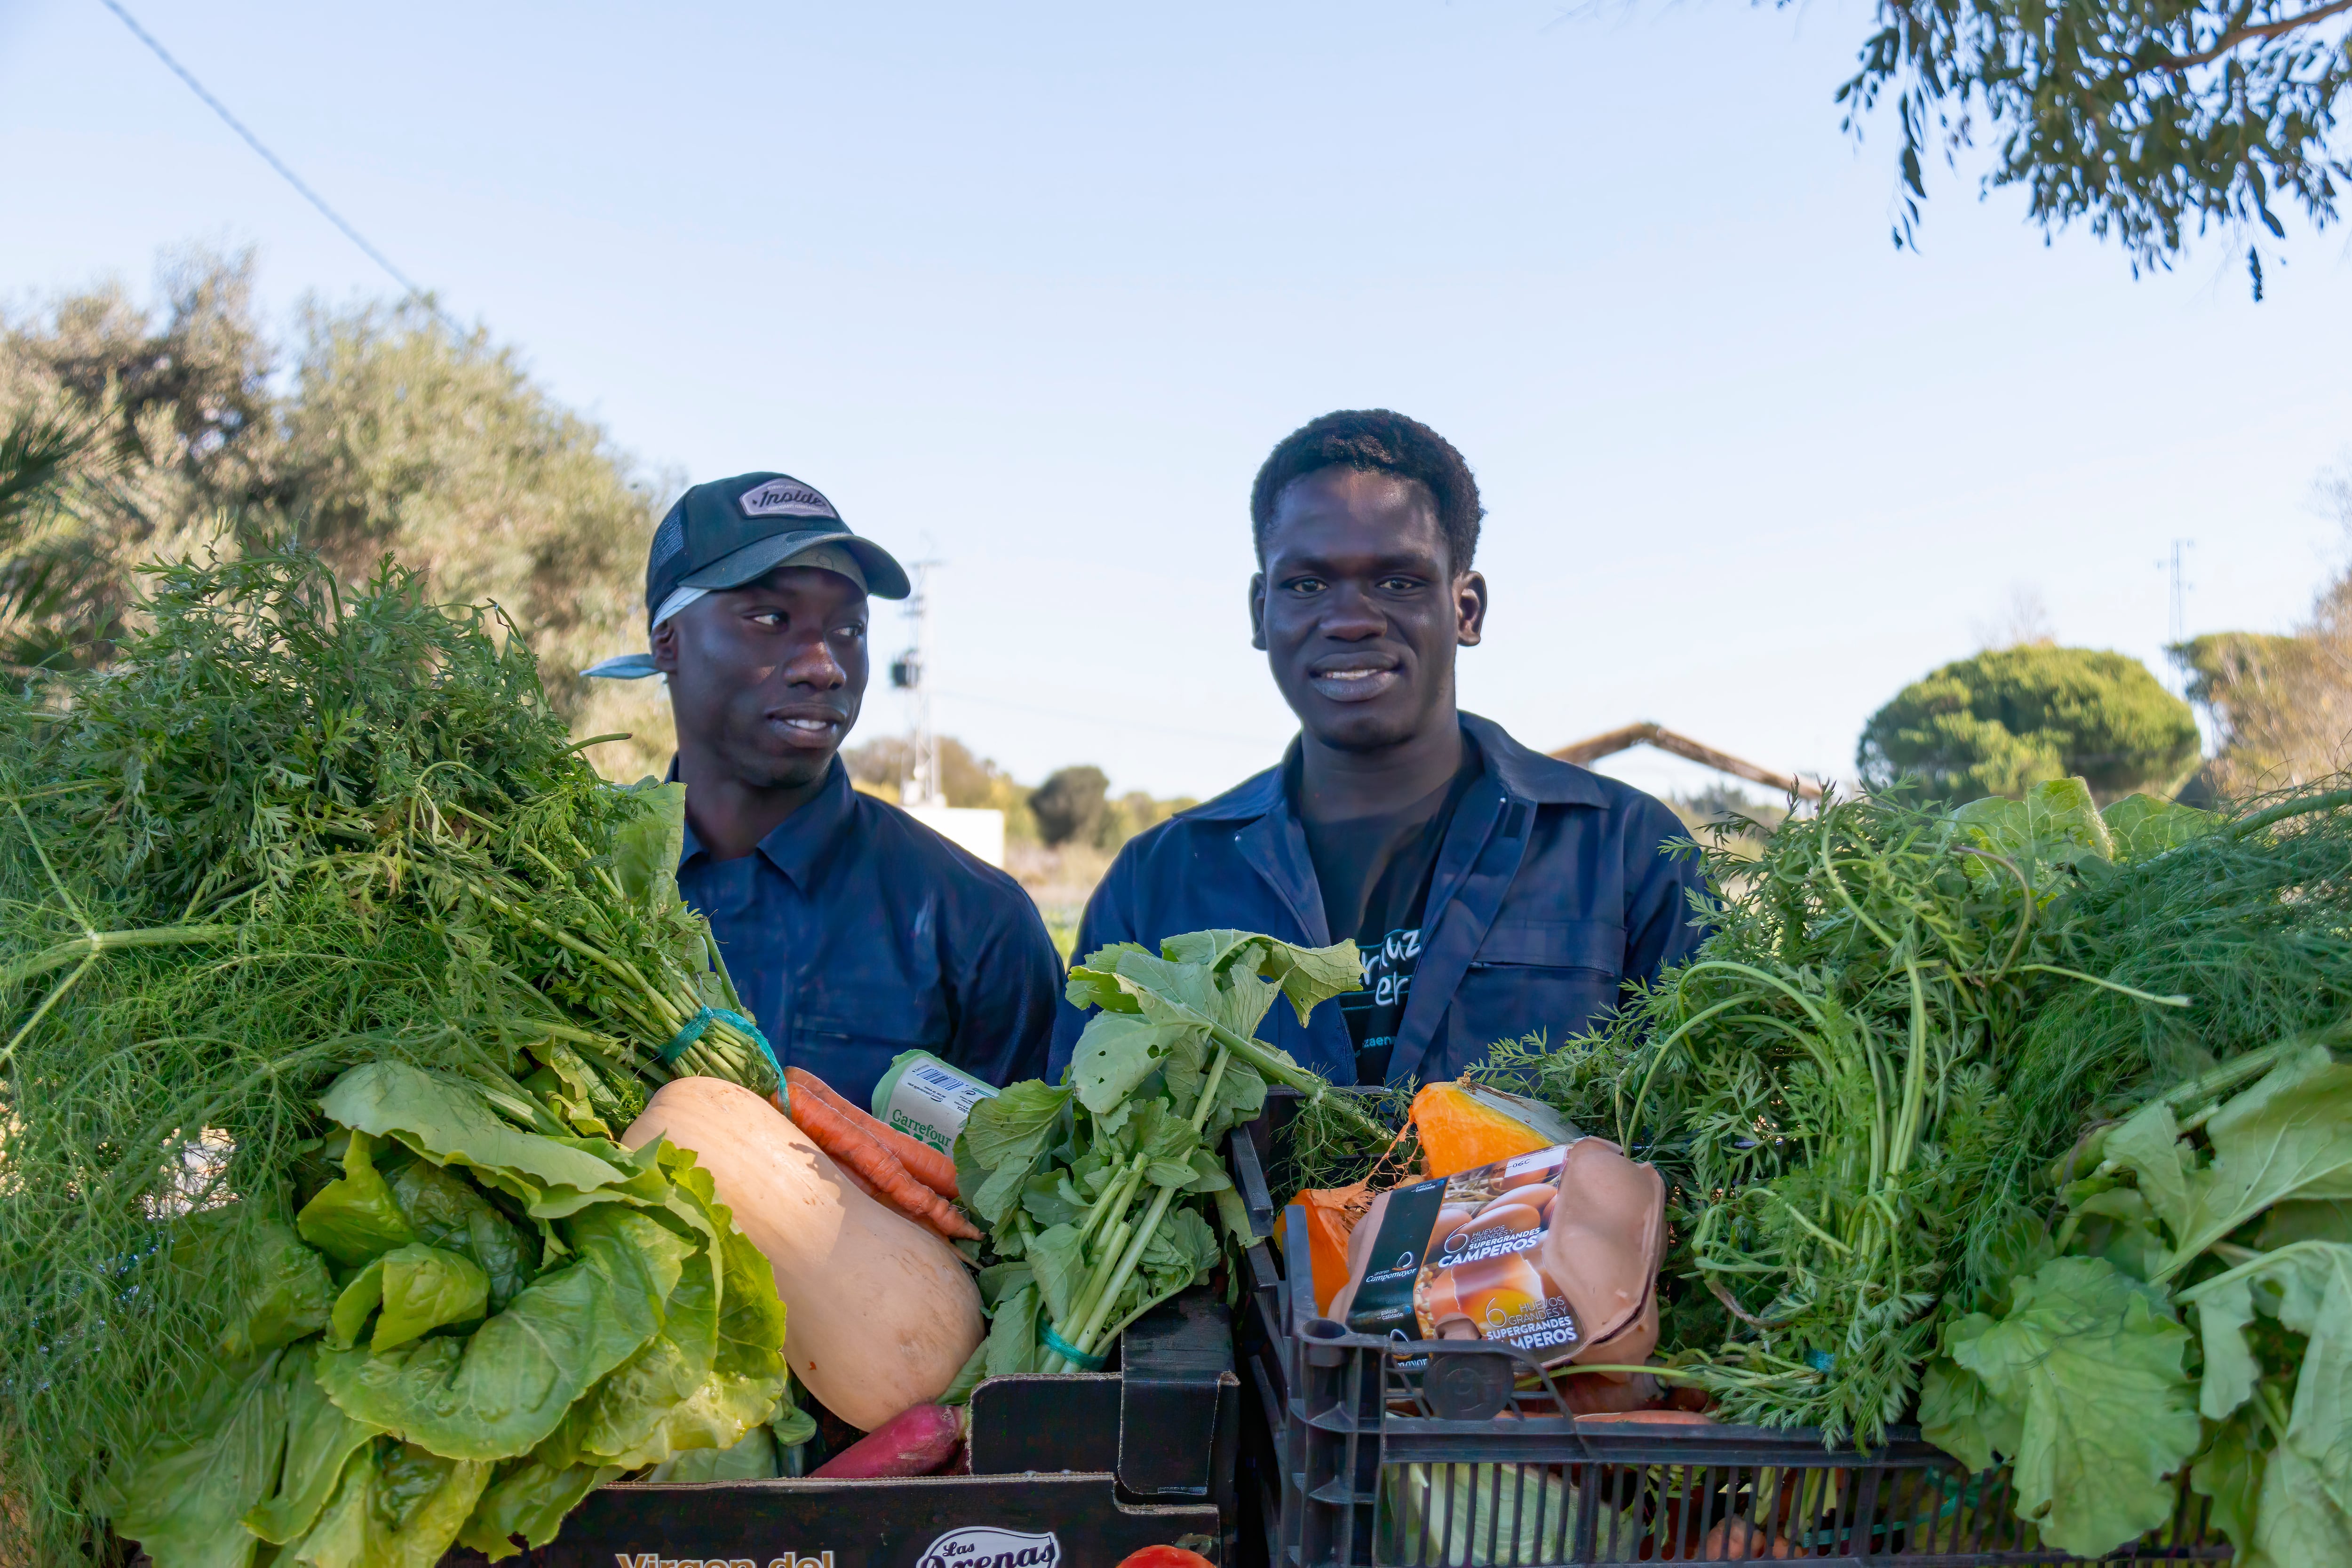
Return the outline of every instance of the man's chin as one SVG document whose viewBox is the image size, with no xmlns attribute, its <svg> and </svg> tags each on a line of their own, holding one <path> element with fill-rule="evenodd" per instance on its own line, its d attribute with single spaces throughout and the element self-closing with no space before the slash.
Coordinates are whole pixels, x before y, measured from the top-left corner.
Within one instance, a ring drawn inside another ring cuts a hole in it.
<svg viewBox="0 0 2352 1568">
<path fill-rule="evenodd" d="M 1392 749 L 1416 739 L 1423 728 L 1420 715 L 1377 710 L 1388 705 L 1371 703 L 1343 708 L 1337 704 L 1319 704 L 1321 711 L 1300 715 L 1303 727 L 1315 741 L 1331 750 L 1350 752 L 1375 752 Z"/>
<path fill-rule="evenodd" d="M 761 790 L 801 789 L 822 780 L 831 766 L 838 747 L 819 751 L 794 751 L 782 754 L 765 751 L 731 758 L 735 773 L 746 785 Z"/>
</svg>

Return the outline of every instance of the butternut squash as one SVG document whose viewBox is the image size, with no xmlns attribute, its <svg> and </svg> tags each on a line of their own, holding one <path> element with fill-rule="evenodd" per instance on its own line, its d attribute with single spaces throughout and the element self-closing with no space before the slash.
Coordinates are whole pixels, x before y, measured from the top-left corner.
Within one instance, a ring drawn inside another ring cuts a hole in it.
<svg viewBox="0 0 2352 1568">
<path fill-rule="evenodd" d="M 1429 1177 L 1447 1177 L 1573 1141 L 1580 1134 L 1551 1108 L 1530 1099 L 1464 1080 L 1426 1085 L 1415 1096 L 1409 1114 L 1419 1139 Z"/>
<path fill-rule="evenodd" d="M 1363 1182 L 1335 1189 L 1304 1189 L 1293 1197 L 1290 1205 L 1303 1205 L 1307 1229 L 1315 1294 L 1318 1311 L 1326 1311 L 1349 1277 L 1348 1247 L 1356 1219 L 1369 1208 L 1371 1199 Z M 1287 1220 L 1287 1205 L 1282 1221 L 1277 1222 L 1277 1241 Z"/>
<path fill-rule="evenodd" d="M 661 1136 L 694 1152 L 745 1235 L 770 1262 L 787 1312 L 785 1353 L 798 1377 L 827 1408 L 856 1428 L 871 1431 L 912 1406 L 937 1401 L 982 1340 L 985 1327 L 978 1290 L 953 1249 L 938 1236 L 877 1202 L 854 1184 L 802 1130 L 751 1090 L 717 1079 L 691 1077 L 673 1080 L 656 1091 L 622 1141 L 633 1149 Z"/>
</svg>

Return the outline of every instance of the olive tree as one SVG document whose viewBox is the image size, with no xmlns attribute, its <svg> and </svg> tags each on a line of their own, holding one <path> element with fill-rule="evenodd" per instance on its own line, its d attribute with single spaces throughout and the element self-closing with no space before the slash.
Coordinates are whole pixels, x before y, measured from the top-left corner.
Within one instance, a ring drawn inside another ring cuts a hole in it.
<svg viewBox="0 0 2352 1568">
<path fill-rule="evenodd" d="M 0 661 L 18 668 L 104 664 L 121 631 L 142 563 L 292 536 L 316 546 L 347 576 L 361 578 L 386 553 L 427 571 L 435 590 L 452 600 L 495 600 L 510 614 L 540 657 L 551 699 L 583 733 L 632 732 L 589 752 L 608 773 L 632 776 L 658 767 L 669 750 L 669 713 L 657 683 L 587 682 L 578 670 L 644 639 L 643 569 L 659 492 L 596 426 L 564 407 L 530 377 L 514 351 L 478 332 L 461 339 L 423 304 L 306 310 L 290 353 L 271 341 L 254 312 L 250 256 L 226 258 L 196 252 L 166 268 L 159 307 L 141 307 L 117 284 L 66 294 L 0 323 L 0 430 L 42 460 L 42 480 L 0 532 Z"/>
</svg>

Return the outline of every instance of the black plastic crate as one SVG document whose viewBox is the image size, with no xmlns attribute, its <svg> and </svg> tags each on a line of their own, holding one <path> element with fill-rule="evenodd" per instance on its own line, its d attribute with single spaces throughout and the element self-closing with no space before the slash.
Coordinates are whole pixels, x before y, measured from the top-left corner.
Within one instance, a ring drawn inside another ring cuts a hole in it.
<svg viewBox="0 0 2352 1568">
<path fill-rule="evenodd" d="M 1516 1347 L 1478 1342 L 1405 1342 L 1357 1334 L 1316 1314 L 1309 1291 L 1291 1295 L 1286 1280 L 1312 1279 L 1302 1210 L 1286 1228 L 1286 1258 L 1257 1247 L 1235 1335 L 1245 1399 L 1255 1424 L 1242 1444 L 1241 1499 L 1250 1552 L 1262 1548 L 1275 1568 L 1444 1568 L 1794 1559 L 1928 1568 L 2079 1562 L 2042 1546 L 2016 1517 L 2006 1471 L 1974 1476 L 1907 1427 L 1874 1450 L 1826 1449 L 1815 1432 L 1712 1425 L 1668 1426 L 1564 1415 L 1555 1382 Z M 2171 1523 L 2109 1563 L 2228 1562 L 2227 1542 L 2208 1525 L 2208 1503 L 2184 1489 Z M 1234 1176 L 1256 1206 L 1268 1134 L 1264 1121 L 1233 1145 Z"/>
<path fill-rule="evenodd" d="M 879 1480 L 787 1479 L 694 1484 L 616 1484 L 590 1494 L 550 1545 L 508 1561 L 535 1568 L 1108 1568 L 1142 1546 L 1182 1544 L 1223 1564 L 1234 1562 L 1236 1447 L 1244 1426 L 1229 1312 L 1205 1289 L 1192 1290 L 1141 1319 L 1122 1336 L 1117 1372 L 984 1380 L 973 1393 L 970 1473 Z M 459 1552 L 443 1568 L 467 1568 L 482 1559 Z"/>
</svg>

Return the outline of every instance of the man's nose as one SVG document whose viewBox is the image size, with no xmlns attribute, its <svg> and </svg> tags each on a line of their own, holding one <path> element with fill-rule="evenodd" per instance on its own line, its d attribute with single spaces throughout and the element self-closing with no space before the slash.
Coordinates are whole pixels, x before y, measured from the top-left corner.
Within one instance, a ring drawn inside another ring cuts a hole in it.
<svg viewBox="0 0 2352 1568">
<path fill-rule="evenodd" d="M 796 647 L 784 664 L 783 671 L 788 682 L 793 685 L 808 685 L 825 689 L 838 689 L 846 683 L 846 674 L 826 639 L 818 638 Z"/>
<path fill-rule="evenodd" d="M 1386 629 L 1386 618 L 1362 589 L 1339 584 L 1325 602 L 1317 629 L 1324 636 L 1345 641 L 1363 640 L 1381 635 Z"/>
</svg>

